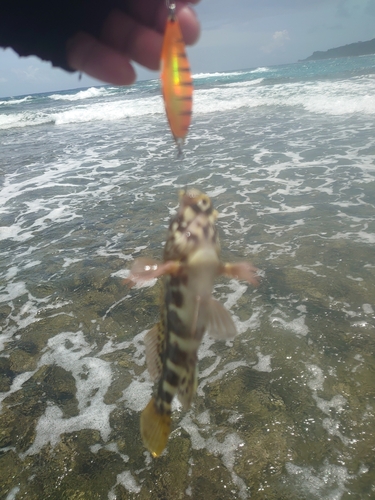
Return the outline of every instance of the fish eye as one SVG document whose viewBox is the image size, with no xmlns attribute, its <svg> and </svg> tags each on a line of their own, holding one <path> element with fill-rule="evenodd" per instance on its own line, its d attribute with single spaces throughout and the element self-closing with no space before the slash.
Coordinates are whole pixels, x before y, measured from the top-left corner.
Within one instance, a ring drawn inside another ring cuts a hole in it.
<svg viewBox="0 0 375 500">
<path fill-rule="evenodd" d="M 209 205 L 209 200 L 206 198 L 201 198 L 198 203 L 198 204 L 202 210 L 208 209 L 207 208 Z"/>
</svg>

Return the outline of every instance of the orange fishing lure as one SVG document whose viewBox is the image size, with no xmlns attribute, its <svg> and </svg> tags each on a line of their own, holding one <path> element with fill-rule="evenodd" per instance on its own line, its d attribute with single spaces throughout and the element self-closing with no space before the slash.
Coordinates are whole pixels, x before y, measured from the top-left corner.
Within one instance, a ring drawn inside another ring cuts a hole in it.
<svg viewBox="0 0 375 500">
<path fill-rule="evenodd" d="M 164 38 L 161 57 L 161 72 L 162 90 L 167 117 L 170 127 L 178 148 L 180 156 L 182 153 L 182 146 L 190 125 L 192 112 L 192 105 L 193 83 L 188 60 L 186 54 L 184 42 L 178 20 L 175 15 L 175 4 L 171 4 L 167 1 L 167 5 L 169 9 L 169 17 L 167 21 Z"/>
</svg>

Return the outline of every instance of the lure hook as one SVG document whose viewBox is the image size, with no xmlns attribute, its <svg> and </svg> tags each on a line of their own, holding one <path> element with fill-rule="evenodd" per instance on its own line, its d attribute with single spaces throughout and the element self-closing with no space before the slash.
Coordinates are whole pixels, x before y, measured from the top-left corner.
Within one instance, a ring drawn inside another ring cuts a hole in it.
<svg viewBox="0 0 375 500">
<path fill-rule="evenodd" d="M 175 138 L 175 140 L 177 147 L 178 151 L 177 158 L 179 159 L 183 158 L 183 148 L 182 150 L 183 144 L 183 139 L 181 138 Z"/>
<path fill-rule="evenodd" d="M 169 0 L 166 0 L 166 5 L 169 13 L 169 17 L 173 19 L 175 18 L 175 15 L 176 5 L 173 1 L 171 4 Z"/>
</svg>

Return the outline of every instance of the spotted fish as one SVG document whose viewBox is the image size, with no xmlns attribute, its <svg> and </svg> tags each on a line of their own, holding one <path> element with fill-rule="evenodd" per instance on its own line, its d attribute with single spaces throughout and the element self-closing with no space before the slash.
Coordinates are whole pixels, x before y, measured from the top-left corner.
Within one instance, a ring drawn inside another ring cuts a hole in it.
<svg viewBox="0 0 375 500">
<path fill-rule="evenodd" d="M 209 197 L 196 189 L 192 188 L 180 192 L 180 205 L 177 213 L 171 220 L 162 263 L 148 259 L 137 259 L 132 267 L 130 279 L 134 282 L 143 282 L 164 275 L 164 294 L 161 309 L 161 320 L 146 334 L 145 341 L 147 366 L 152 379 L 157 382 L 154 395 L 142 413 L 140 421 L 141 433 L 144 444 L 154 457 L 159 456 L 166 446 L 171 429 L 171 406 L 173 398 L 177 395 L 184 409 L 189 409 L 197 387 L 197 352 L 205 332 L 216 338 L 225 339 L 233 338 L 237 332 L 230 314 L 221 303 L 212 297 L 214 279 L 221 274 L 245 280 L 254 285 L 258 284 L 257 270 L 251 264 L 244 262 L 235 264 L 223 263 L 219 259 L 220 245 L 215 223 L 218 215 Z"/>
</svg>

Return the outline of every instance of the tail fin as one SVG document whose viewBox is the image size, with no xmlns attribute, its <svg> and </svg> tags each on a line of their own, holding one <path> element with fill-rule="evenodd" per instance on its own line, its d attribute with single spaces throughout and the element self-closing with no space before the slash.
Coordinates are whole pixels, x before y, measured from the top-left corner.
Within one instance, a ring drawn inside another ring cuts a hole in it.
<svg viewBox="0 0 375 500">
<path fill-rule="evenodd" d="M 166 446 L 171 429 L 171 417 L 169 413 L 161 413 L 159 409 L 157 408 L 155 398 L 153 397 L 141 414 L 140 422 L 141 434 L 144 444 L 154 458 L 159 456 Z"/>
</svg>

